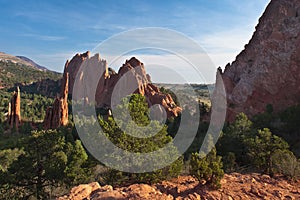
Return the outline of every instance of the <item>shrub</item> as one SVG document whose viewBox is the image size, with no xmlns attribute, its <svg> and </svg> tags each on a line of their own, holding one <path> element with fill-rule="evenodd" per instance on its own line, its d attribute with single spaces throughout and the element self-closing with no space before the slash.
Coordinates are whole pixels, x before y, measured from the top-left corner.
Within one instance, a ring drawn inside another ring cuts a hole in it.
<svg viewBox="0 0 300 200">
<path fill-rule="evenodd" d="M 235 153 L 234 154 L 236 158 L 236 162 L 240 165 L 246 165 L 250 162 L 249 161 L 247 154 L 247 150 L 245 142 L 245 139 L 253 137 L 254 133 L 253 125 L 252 123 L 244 113 L 241 113 L 236 116 L 236 120 L 225 129 L 223 134 L 218 142 L 218 152 L 220 152 L 222 156 L 226 156 L 229 152 Z"/>
<path fill-rule="evenodd" d="M 278 150 L 288 150 L 289 146 L 287 142 L 286 142 L 281 138 L 277 136 L 272 134 L 270 130 L 268 128 L 264 128 L 264 129 L 258 131 L 257 135 L 254 137 L 245 139 L 245 143 L 247 144 L 248 152 L 249 155 L 254 165 L 260 169 L 264 170 L 265 173 L 269 174 L 272 172 L 271 167 L 271 156 Z"/>
<path fill-rule="evenodd" d="M 216 189 L 221 187 L 220 181 L 224 175 L 224 172 L 222 168 L 223 166 L 221 159 L 221 157 L 216 155 L 216 150 L 217 149 L 213 148 L 210 153 L 209 153 L 204 157 L 203 158 L 204 155 L 201 151 L 200 155 L 199 153 L 193 153 L 191 157 L 190 164 L 190 174 L 197 178 L 200 181 L 205 180 L 207 184 Z"/>
<path fill-rule="evenodd" d="M 237 164 L 236 162 L 236 158 L 234 153 L 233 152 L 229 152 L 224 156 L 222 158 L 224 171 L 228 173 L 233 172 L 235 169 Z"/>
<path fill-rule="evenodd" d="M 292 179 L 296 179 L 300 177 L 300 163 L 292 152 L 288 150 L 277 150 L 271 157 L 272 171 L 275 173 L 279 173 L 285 175 L 287 178 Z"/>
</svg>

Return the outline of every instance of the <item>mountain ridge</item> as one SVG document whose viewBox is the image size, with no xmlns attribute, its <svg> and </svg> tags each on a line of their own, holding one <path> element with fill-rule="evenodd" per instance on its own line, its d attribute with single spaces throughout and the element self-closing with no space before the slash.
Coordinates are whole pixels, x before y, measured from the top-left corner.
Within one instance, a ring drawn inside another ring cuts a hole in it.
<svg viewBox="0 0 300 200">
<path fill-rule="evenodd" d="M 61 78 L 61 74 L 60 73 L 47 70 L 42 70 L 27 64 L 27 62 L 18 59 L 20 58 L 14 59 L 17 57 L 9 57 L 5 56 L 5 59 L 2 55 L 1 53 L 0 58 L 0 89 L 9 89 L 16 86 L 26 86 L 31 85 L 34 83 L 43 81 L 47 79 L 51 79 L 51 80 L 55 81 Z"/>
<path fill-rule="evenodd" d="M 46 67 L 42 66 L 38 64 L 29 58 L 25 56 L 16 56 L 16 57 L 21 59 L 22 60 L 31 64 L 32 64 L 32 66 L 36 67 L 38 69 L 45 71 L 51 71 Z"/>
<path fill-rule="evenodd" d="M 0 52 L 0 61 L 7 62 L 12 62 L 12 63 L 24 65 L 29 66 L 36 69 L 43 71 L 51 71 L 45 67 L 38 64 L 29 58 L 24 56 L 17 56 L 9 54 L 2 52 Z"/>
</svg>

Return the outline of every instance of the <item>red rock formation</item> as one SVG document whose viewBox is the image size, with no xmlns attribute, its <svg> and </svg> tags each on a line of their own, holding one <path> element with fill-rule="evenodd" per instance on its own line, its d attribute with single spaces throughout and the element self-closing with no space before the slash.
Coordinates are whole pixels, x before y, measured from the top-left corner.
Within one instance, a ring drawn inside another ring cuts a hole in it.
<svg viewBox="0 0 300 200">
<path fill-rule="evenodd" d="M 60 114 L 60 123 L 63 127 L 64 126 L 68 124 L 68 97 L 69 79 L 69 75 L 68 73 L 64 73 L 63 79 L 62 82 L 62 87 L 60 97 L 60 103 L 61 107 Z"/>
<path fill-rule="evenodd" d="M 47 129 L 53 129 L 57 128 L 61 126 L 64 126 L 68 124 L 68 101 L 67 103 L 68 97 L 68 90 L 69 86 L 68 85 L 69 79 L 69 75 L 68 73 L 64 73 L 62 81 L 62 86 L 60 95 L 55 98 L 54 102 L 52 107 L 47 108 L 46 113 L 44 120 L 44 128 Z"/>
<path fill-rule="evenodd" d="M 77 87 L 77 97 L 72 98 L 80 98 L 74 100 L 79 100 L 86 97 L 93 98 L 87 100 L 91 102 L 95 100 L 97 107 L 112 107 L 119 103 L 119 99 L 115 100 L 112 96 L 114 94 L 119 97 L 125 97 L 132 93 L 137 93 L 146 96 L 149 106 L 156 104 L 160 104 L 166 111 L 168 117 L 177 116 L 181 109 L 180 107 L 176 106 L 171 96 L 163 93 L 155 85 L 150 82 L 150 77 L 145 70 L 144 64 L 134 57 L 126 61 L 117 73 L 108 67 L 106 61 L 100 58 L 98 54 L 90 58 L 88 53 L 84 58 L 85 58 L 84 62 L 73 61 L 73 59 L 77 60 L 81 56 L 75 56 L 71 61 L 72 65 L 67 65 L 65 71 L 75 71 L 80 74 L 80 84 L 83 88 L 81 92 Z M 76 64 L 82 65 L 80 72 L 78 71 L 80 67 Z M 96 87 L 96 93 L 95 95 L 93 88 Z M 72 66 L 75 70 L 71 70 Z M 72 77 L 76 77 L 75 73 Z M 103 74 L 100 76 L 96 74 Z M 78 94 L 83 92 L 84 94 Z"/>
<path fill-rule="evenodd" d="M 8 123 L 10 127 L 11 128 L 16 127 L 18 129 L 19 126 L 21 122 L 20 102 L 20 91 L 19 87 L 17 87 L 13 94 L 13 95 L 9 104 L 8 113 Z"/>
<path fill-rule="evenodd" d="M 272 0 L 261 18 L 254 34 L 252 38 L 243 51 L 238 55 L 233 63 L 227 65 L 222 76 L 226 89 L 228 106 L 227 119 L 232 121 L 237 113 L 243 112 L 250 116 L 264 112 L 267 105 L 271 104 L 275 112 L 282 110 L 290 106 L 300 103 L 300 10 L 300 0 Z"/>
<path fill-rule="evenodd" d="M 115 94 L 123 94 L 129 88 L 137 88 L 132 92 L 146 96 L 149 106 L 156 104 L 161 105 L 166 111 L 168 117 L 177 116 L 181 112 L 181 108 L 177 106 L 170 95 L 162 93 L 155 85 L 150 82 L 150 76 L 146 72 L 144 64 L 134 57 L 133 56 L 130 60 L 126 60 L 125 64 L 119 69 L 118 73 L 109 73 L 107 68 L 101 82 L 99 82 L 96 94 L 96 99 L 98 107 L 108 106 L 110 107 L 115 105 L 111 105 L 111 100 L 113 89 Z M 122 81 L 119 83 L 117 82 Z"/>
<path fill-rule="evenodd" d="M 69 94 L 72 94 L 74 83 L 75 79 L 79 69 L 82 64 L 86 59 L 90 58 L 90 52 L 88 51 L 82 54 L 79 54 L 79 53 L 74 56 L 71 60 L 72 61 L 67 60 L 67 61 L 65 64 L 64 70 L 64 74 L 68 73 L 69 75 L 69 89 L 68 87 Z"/>
</svg>

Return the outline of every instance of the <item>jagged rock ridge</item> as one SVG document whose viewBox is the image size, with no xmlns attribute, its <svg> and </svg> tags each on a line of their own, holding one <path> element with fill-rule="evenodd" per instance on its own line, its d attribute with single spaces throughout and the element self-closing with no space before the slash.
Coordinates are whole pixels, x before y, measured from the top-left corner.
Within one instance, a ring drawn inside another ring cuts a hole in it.
<svg viewBox="0 0 300 200">
<path fill-rule="evenodd" d="M 181 108 L 177 106 L 170 95 L 162 93 L 155 85 L 151 83 L 150 76 L 145 72 L 144 64 L 134 57 L 126 61 L 117 73 L 109 68 L 105 60 L 101 59 L 99 55 L 96 55 L 90 58 L 90 51 L 82 54 L 76 54 L 71 61 L 67 61 L 65 65 L 64 73 L 61 85 L 61 94 L 55 98 L 53 106 L 48 108 L 44 120 L 44 129 L 52 129 L 67 125 L 68 121 L 68 101 L 67 103 L 68 94 L 72 94 L 73 92 L 76 76 L 79 75 L 79 82 L 85 88 L 79 96 L 84 98 L 86 102 L 95 100 L 97 107 L 108 108 L 112 106 L 111 98 L 116 85 L 120 80 L 122 81 L 121 88 L 117 88 L 115 92 L 120 93 L 133 86 L 136 89 L 132 92 L 146 96 L 149 106 L 156 104 L 160 104 L 165 110 L 168 117 L 177 116 L 181 112 Z M 87 84 L 86 80 L 96 80 L 94 81 L 88 81 L 89 84 L 96 84 L 96 92 L 93 94 L 89 94 L 94 91 L 90 89 L 94 87 L 93 85 L 84 85 Z M 103 71 L 102 76 L 98 76 L 97 70 Z M 76 96 L 72 98 L 76 101 Z M 93 99 L 88 97 L 96 97 Z M 76 91 L 79 88 L 75 88 Z"/>
<path fill-rule="evenodd" d="M 226 89 L 228 106 L 227 119 L 232 121 L 237 113 L 243 112 L 250 116 L 264 112 L 267 105 L 272 105 L 275 112 L 285 109 L 287 107 L 300 103 L 300 8 L 300 0 L 272 0 L 261 18 L 254 34 L 252 38 L 243 51 L 238 55 L 233 63 L 226 66 L 224 72 L 221 73 Z"/>
<path fill-rule="evenodd" d="M 91 58 L 89 52 L 82 54 L 78 54 L 69 62 L 67 62 L 64 71 L 70 73 L 70 79 L 69 91 L 73 91 L 76 75 L 79 74 L 81 85 L 87 84 L 84 90 L 85 94 L 78 95 L 86 99 L 85 97 L 91 97 L 86 101 L 91 101 L 95 100 L 97 107 L 109 108 L 113 106 L 112 95 L 113 93 L 118 94 L 124 94 L 124 91 L 130 88 L 134 88 L 133 93 L 137 93 L 146 96 L 149 106 L 156 104 L 160 104 L 165 110 L 168 117 L 177 116 L 182 109 L 176 105 L 170 95 L 162 93 L 155 85 L 151 83 L 150 77 L 146 72 L 144 64 L 134 57 L 126 61 L 120 69 L 116 72 L 109 68 L 106 61 L 100 58 L 99 53 L 92 57 Z M 95 98 L 90 98 L 95 96 L 91 93 L 94 86 L 88 84 L 97 84 Z M 100 77 L 97 75 L 96 70 L 101 73 Z M 93 81 L 85 81 L 87 80 L 95 80 Z M 78 87 L 74 89 L 78 91 Z M 82 66 L 80 70 L 80 66 Z"/>
</svg>

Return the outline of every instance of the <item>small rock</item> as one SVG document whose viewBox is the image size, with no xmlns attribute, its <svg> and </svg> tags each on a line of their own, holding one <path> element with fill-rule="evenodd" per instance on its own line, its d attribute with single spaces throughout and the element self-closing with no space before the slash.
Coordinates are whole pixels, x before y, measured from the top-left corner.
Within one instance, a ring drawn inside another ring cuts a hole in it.
<svg viewBox="0 0 300 200">
<path fill-rule="evenodd" d="M 102 192 L 113 191 L 113 187 L 110 185 L 106 185 L 100 188 L 101 193 Z"/>
<path fill-rule="evenodd" d="M 285 198 L 283 199 L 288 200 L 294 200 L 295 198 L 289 195 L 287 195 L 283 197 Z"/>
</svg>

